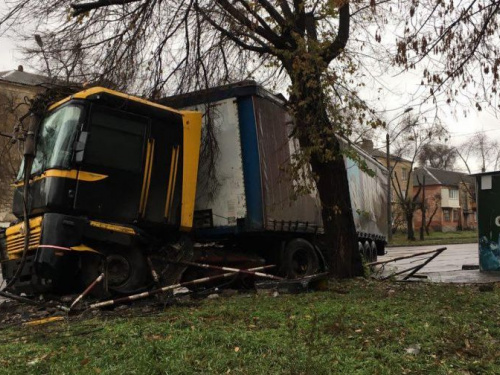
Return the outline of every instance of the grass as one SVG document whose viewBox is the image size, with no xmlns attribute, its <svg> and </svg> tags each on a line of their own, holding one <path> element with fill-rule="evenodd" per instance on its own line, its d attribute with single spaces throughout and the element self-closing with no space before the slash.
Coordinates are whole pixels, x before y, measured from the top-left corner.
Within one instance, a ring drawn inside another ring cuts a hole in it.
<svg viewBox="0 0 500 375">
<path fill-rule="evenodd" d="M 134 316 L 122 317 L 119 312 L 85 320 L 71 320 L 38 327 L 17 326 L 3 329 L 0 344 L 0 374 L 302 374 L 500 374 L 500 354 L 498 350 L 500 334 L 500 291 L 480 292 L 476 286 L 387 283 L 355 280 L 332 284 L 328 291 L 297 295 L 244 295 L 201 301 L 189 306 L 176 306 L 140 316 L 136 308 Z M 409 354 L 406 349 L 420 347 L 418 354 Z"/>
<path fill-rule="evenodd" d="M 407 234 L 398 231 L 394 234 L 389 246 L 409 246 L 432 245 L 450 244 L 473 243 L 477 243 L 477 231 L 467 230 L 462 231 L 450 232 L 430 232 L 430 236 L 424 233 L 424 241 L 419 240 L 419 231 L 415 232 L 416 241 L 411 241 L 407 239 Z"/>
</svg>

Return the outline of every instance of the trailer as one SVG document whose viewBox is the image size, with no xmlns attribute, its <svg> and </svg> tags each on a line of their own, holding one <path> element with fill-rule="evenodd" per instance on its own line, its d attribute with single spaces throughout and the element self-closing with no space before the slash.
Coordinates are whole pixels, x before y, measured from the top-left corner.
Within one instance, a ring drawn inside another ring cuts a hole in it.
<svg viewBox="0 0 500 375">
<path fill-rule="evenodd" d="M 302 188 L 307 182 L 290 173 L 291 161 L 299 147 L 292 135 L 293 119 L 287 112 L 283 98 L 273 95 L 252 81 L 245 82 L 163 99 L 156 103 L 100 87 L 85 90 L 52 105 L 36 131 L 36 153 L 32 167 L 25 180 L 21 169 L 14 194 L 14 214 L 19 220 L 0 234 L 0 250 L 3 274 L 13 291 L 27 293 L 62 292 L 82 290 L 101 273 L 105 274 L 104 289 L 123 294 L 149 288 L 155 283 L 173 283 L 183 277 L 193 277 L 185 267 L 172 267 L 172 259 L 198 261 L 248 268 L 270 264 L 278 265 L 276 273 L 291 278 L 307 276 L 325 270 L 324 252 L 329 250 L 321 246 L 322 226 L 320 201 L 313 183 L 306 194 Z M 354 147 L 372 173 L 368 173 L 352 160 L 346 157 L 353 214 L 361 252 L 372 262 L 384 249 L 387 230 L 386 209 L 387 170 L 364 152 L 342 138 L 343 147 Z M 303 166 L 303 176 L 308 176 L 308 166 Z"/>
<path fill-rule="evenodd" d="M 271 94 L 253 81 L 245 81 L 238 83 L 203 91 L 161 99 L 161 103 L 169 106 L 202 112 L 205 124 L 202 134 L 202 145 L 215 144 L 212 156 L 201 155 L 194 218 L 194 228 L 198 239 L 202 240 L 230 235 L 248 238 L 250 234 L 257 234 L 261 246 L 264 238 L 304 238 L 311 241 L 323 232 L 320 201 L 315 185 L 310 181 L 299 181 L 290 172 L 290 163 L 299 148 L 298 140 L 292 136 L 294 123 L 286 108 L 284 98 Z M 342 148 L 354 148 L 371 173 L 361 169 L 358 163 L 346 157 L 345 161 L 348 174 L 352 211 L 358 237 L 360 250 L 368 260 L 375 261 L 377 254 L 384 254 L 387 234 L 387 169 L 364 151 L 346 139 L 340 138 Z M 302 193 L 301 189 L 307 183 L 310 187 L 310 192 Z M 216 140 L 206 140 L 210 136 Z M 304 176 L 308 172 L 304 166 Z"/>
</svg>

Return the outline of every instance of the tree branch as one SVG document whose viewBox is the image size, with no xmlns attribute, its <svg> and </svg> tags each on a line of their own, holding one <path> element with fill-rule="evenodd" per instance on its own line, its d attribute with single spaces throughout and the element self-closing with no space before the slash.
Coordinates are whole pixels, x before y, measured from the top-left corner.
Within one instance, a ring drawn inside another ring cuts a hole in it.
<svg viewBox="0 0 500 375">
<path fill-rule="evenodd" d="M 242 48 L 261 54 L 271 53 L 271 49 L 265 45 L 260 41 L 261 47 L 257 46 L 253 46 L 249 44 L 244 42 L 235 35 L 235 34 L 221 26 L 209 16 L 206 12 L 202 10 L 196 2 L 194 7 L 208 23 L 218 31 L 237 45 Z M 245 35 L 257 42 L 260 42 L 249 35 Z"/>
<path fill-rule="evenodd" d="M 287 0 L 280 0 L 279 3 L 282 11 L 285 17 L 288 21 L 293 21 L 294 17 L 293 13 L 289 5 Z"/>
<path fill-rule="evenodd" d="M 142 1 L 140 0 L 98 0 L 98 1 L 86 3 L 71 4 L 71 8 L 73 8 L 72 16 L 77 16 L 92 10 L 115 5 L 122 5 L 130 3 Z"/>
<path fill-rule="evenodd" d="M 274 45 L 274 46 L 279 47 L 282 45 L 282 42 L 278 35 L 271 31 L 255 24 L 249 19 L 238 9 L 234 6 L 227 0 L 217 0 L 217 4 L 234 19 L 251 31 L 256 33 Z"/>
<path fill-rule="evenodd" d="M 349 1 L 345 1 L 343 5 L 339 9 L 339 26 L 337 35 L 335 39 L 324 51 L 322 55 L 323 60 L 327 64 L 333 60 L 338 57 L 345 47 L 349 38 L 350 30 L 350 18 Z"/>
</svg>

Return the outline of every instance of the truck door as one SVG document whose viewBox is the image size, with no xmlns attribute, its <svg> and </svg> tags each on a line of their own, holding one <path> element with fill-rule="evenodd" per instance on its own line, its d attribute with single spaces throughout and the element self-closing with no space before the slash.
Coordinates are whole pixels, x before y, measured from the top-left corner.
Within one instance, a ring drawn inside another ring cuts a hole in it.
<svg viewBox="0 0 500 375">
<path fill-rule="evenodd" d="M 75 209 L 86 213 L 92 218 L 101 218 L 112 221 L 131 222 L 137 220 L 143 182 L 144 165 L 146 144 L 149 125 L 149 119 L 144 117 L 103 106 L 93 105 L 90 111 L 88 125 L 88 136 L 78 178 L 75 201 Z M 89 172 L 93 178 L 82 178 Z"/>
</svg>

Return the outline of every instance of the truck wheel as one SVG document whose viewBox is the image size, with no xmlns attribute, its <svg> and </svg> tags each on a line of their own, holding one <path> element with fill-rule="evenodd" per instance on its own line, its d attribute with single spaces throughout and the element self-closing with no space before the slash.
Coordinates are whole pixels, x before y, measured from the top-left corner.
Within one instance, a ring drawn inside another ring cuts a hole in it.
<svg viewBox="0 0 500 375">
<path fill-rule="evenodd" d="M 286 245 L 282 265 L 287 278 L 300 278 L 318 273 L 320 266 L 318 256 L 312 244 L 304 239 L 298 238 L 292 240 Z"/>
<path fill-rule="evenodd" d="M 365 261 L 366 262 L 371 262 L 372 257 L 371 252 L 371 246 L 369 241 L 365 241 L 363 245 L 363 250 L 362 254 Z"/>
<path fill-rule="evenodd" d="M 380 256 L 382 256 L 386 254 L 385 242 L 383 241 L 378 241 L 377 248 L 377 254 Z"/>
<path fill-rule="evenodd" d="M 133 293 L 145 288 L 150 281 L 151 276 L 149 271 L 149 267 L 145 258 L 139 249 L 135 248 L 117 248 L 107 251 L 106 262 L 106 272 L 109 291 L 124 294 Z"/>
<path fill-rule="evenodd" d="M 377 249 L 377 245 L 375 241 L 371 241 L 371 262 L 376 262 L 377 260 L 378 254 Z"/>
</svg>

